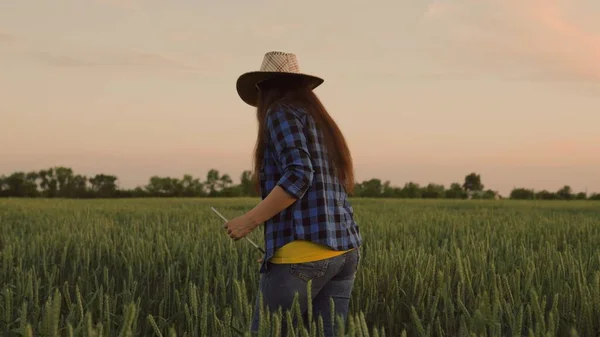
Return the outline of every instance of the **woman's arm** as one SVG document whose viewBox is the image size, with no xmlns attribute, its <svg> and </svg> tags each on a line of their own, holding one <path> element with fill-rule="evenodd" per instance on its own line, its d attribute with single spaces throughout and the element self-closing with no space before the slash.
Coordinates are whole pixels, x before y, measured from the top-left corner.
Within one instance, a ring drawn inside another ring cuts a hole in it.
<svg viewBox="0 0 600 337">
<path fill-rule="evenodd" d="M 288 193 L 284 191 L 284 189 L 278 185 L 272 190 L 266 198 L 250 211 L 225 223 L 224 227 L 227 231 L 229 236 L 233 239 L 238 240 L 246 236 L 260 225 L 291 205 L 297 199 Z"/>
<path fill-rule="evenodd" d="M 227 222 L 224 226 L 232 239 L 239 239 L 245 236 L 261 224 L 270 219 L 291 205 L 303 196 L 312 184 L 314 171 L 308 148 L 308 144 L 304 134 L 304 125 L 296 114 L 285 107 L 277 107 L 277 109 L 269 113 L 266 118 L 267 128 L 269 132 L 269 141 L 274 147 L 279 165 L 282 169 L 283 173 L 275 187 L 266 198 L 250 211 L 239 217 Z"/>
<path fill-rule="evenodd" d="M 276 186 L 263 201 L 247 214 L 258 224 L 268 220 L 291 205 L 303 196 L 311 185 L 314 171 L 304 130 L 304 124 L 298 115 L 285 106 L 279 106 L 266 116 L 266 124 L 269 136 L 269 140 L 273 146 L 275 153 L 283 172 L 281 179 L 277 182 Z"/>
<path fill-rule="evenodd" d="M 277 185 L 264 200 L 263 200 L 247 214 L 256 228 L 262 223 L 270 219 L 294 203 L 297 199 L 285 191 L 281 186 Z"/>
</svg>

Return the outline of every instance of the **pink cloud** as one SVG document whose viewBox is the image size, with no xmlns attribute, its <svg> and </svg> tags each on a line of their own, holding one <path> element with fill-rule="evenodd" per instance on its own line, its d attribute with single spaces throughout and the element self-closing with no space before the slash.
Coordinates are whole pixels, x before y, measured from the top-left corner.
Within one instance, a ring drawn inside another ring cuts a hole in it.
<svg viewBox="0 0 600 337">
<path fill-rule="evenodd" d="M 444 47 L 442 55 L 452 58 L 452 62 L 498 72 L 506 76 L 551 81 L 581 81 L 600 82 L 600 34 L 580 24 L 578 19 L 568 17 L 570 7 L 562 5 L 555 0 L 535 0 L 531 1 L 513 0 L 457 0 L 452 2 L 446 1 L 436 1 L 430 4 L 424 15 L 421 28 L 435 40 L 435 48 Z"/>
</svg>

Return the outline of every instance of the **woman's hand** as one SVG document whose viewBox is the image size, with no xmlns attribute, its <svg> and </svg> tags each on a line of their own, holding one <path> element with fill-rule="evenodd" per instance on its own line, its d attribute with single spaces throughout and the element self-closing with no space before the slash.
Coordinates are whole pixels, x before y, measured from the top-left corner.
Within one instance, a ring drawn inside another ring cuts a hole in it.
<svg viewBox="0 0 600 337">
<path fill-rule="evenodd" d="M 276 186 L 265 199 L 260 202 L 255 208 L 244 214 L 225 223 L 224 227 L 227 231 L 229 236 L 235 240 L 239 240 L 247 235 L 258 226 L 294 203 L 297 199 L 286 192 L 280 186 Z"/>
<path fill-rule="evenodd" d="M 224 228 L 226 229 L 228 234 L 232 239 L 237 240 L 243 238 L 255 229 L 259 224 L 255 221 L 247 213 L 229 221 L 224 224 Z"/>
</svg>

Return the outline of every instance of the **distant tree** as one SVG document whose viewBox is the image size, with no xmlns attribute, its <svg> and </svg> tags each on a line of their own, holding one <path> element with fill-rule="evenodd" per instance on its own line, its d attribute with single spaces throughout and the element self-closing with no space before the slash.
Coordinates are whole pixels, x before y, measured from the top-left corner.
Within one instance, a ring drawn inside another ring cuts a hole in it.
<svg viewBox="0 0 600 337">
<path fill-rule="evenodd" d="M 445 189 L 444 185 L 443 185 L 431 183 L 426 186 L 426 187 L 422 189 L 421 196 L 423 198 L 429 199 L 436 198 L 434 199 L 440 198 L 444 198 L 445 193 Z"/>
<path fill-rule="evenodd" d="M 208 171 L 205 183 L 204 182 L 205 191 L 207 192 L 208 196 L 216 196 L 218 193 L 221 179 L 219 171 L 215 169 L 212 169 Z"/>
<path fill-rule="evenodd" d="M 180 182 L 182 187 L 183 192 L 183 196 L 190 197 L 195 197 L 193 196 L 199 197 L 204 195 L 203 190 L 203 185 L 198 178 L 195 178 L 188 174 L 185 174 Z"/>
<path fill-rule="evenodd" d="M 29 172 L 25 175 L 25 179 L 26 183 L 31 190 L 31 196 L 39 196 L 38 183 L 39 176 L 38 172 L 32 171 L 30 172 Z"/>
<path fill-rule="evenodd" d="M 588 200 L 600 200 L 600 193 L 595 193 L 591 194 L 588 198 Z"/>
<path fill-rule="evenodd" d="M 232 185 L 227 187 L 226 187 L 219 191 L 219 196 L 222 197 L 241 197 L 246 195 L 243 192 L 241 185 Z"/>
<path fill-rule="evenodd" d="M 579 192 L 575 197 L 576 200 L 587 200 L 587 193 L 583 192 Z"/>
<path fill-rule="evenodd" d="M 393 186 L 394 187 L 390 187 L 390 191 L 387 193 L 391 193 L 391 197 L 396 198 L 404 198 L 403 194 L 403 190 L 401 187 Z"/>
<path fill-rule="evenodd" d="M 468 198 L 468 195 L 464 190 L 460 184 L 455 182 L 451 184 L 450 188 L 445 191 L 445 198 L 454 199 L 464 199 Z"/>
<path fill-rule="evenodd" d="M 56 167 L 54 170 L 56 179 L 58 184 L 58 197 L 68 197 L 72 196 L 72 186 L 73 171 L 71 168 L 61 167 Z"/>
<path fill-rule="evenodd" d="M 404 187 L 402 188 L 401 193 L 402 197 L 407 198 L 421 198 L 422 196 L 423 191 L 418 183 L 412 182 L 407 182 L 409 183 L 405 183 Z"/>
<path fill-rule="evenodd" d="M 481 198 L 484 199 L 496 199 L 497 195 L 498 197 L 498 192 L 490 189 L 487 190 L 486 190 L 481 194 Z"/>
<path fill-rule="evenodd" d="M 82 197 L 82 198 L 91 196 L 88 190 L 88 177 L 78 174 L 73 176 L 70 182 L 69 189 L 70 195 L 69 193 L 68 197 Z"/>
<path fill-rule="evenodd" d="M 473 199 L 486 199 L 490 200 L 496 198 L 498 194 L 497 192 L 490 189 L 483 191 L 474 191 L 470 193 L 470 197 Z"/>
<path fill-rule="evenodd" d="M 168 189 L 168 195 L 172 196 L 173 197 L 182 197 L 184 194 L 184 188 L 182 183 L 179 178 L 169 177 L 165 177 L 164 180 Z"/>
<path fill-rule="evenodd" d="M 463 185 L 463 189 L 469 193 L 470 195 L 474 192 L 481 191 L 483 191 L 484 187 L 481 180 L 481 176 L 473 172 L 473 173 L 468 174 L 465 178 Z"/>
<path fill-rule="evenodd" d="M 252 172 L 248 170 L 244 170 L 246 171 L 243 171 L 240 177 L 240 187 L 242 195 L 251 196 L 255 196 L 257 195 L 253 182 L 252 176 Z"/>
<path fill-rule="evenodd" d="M 363 187 L 361 182 L 355 181 L 354 188 L 353 192 L 350 195 L 353 197 L 360 197 L 364 196 L 362 194 Z"/>
<path fill-rule="evenodd" d="M 567 185 L 566 185 L 559 190 L 556 193 L 559 198 L 563 200 L 570 200 L 574 199 L 574 195 L 573 195 L 571 187 Z"/>
<path fill-rule="evenodd" d="M 386 180 L 383 184 L 382 188 L 381 197 L 387 198 L 394 197 L 395 192 L 394 188 L 389 180 Z"/>
<path fill-rule="evenodd" d="M 42 195 L 46 197 L 51 198 L 58 196 L 58 182 L 54 174 L 54 168 L 44 170 L 40 170 L 38 173 L 41 180 L 40 185 L 42 191 Z"/>
<path fill-rule="evenodd" d="M 149 177 L 149 181 L 148 183 L 145 187 L 145 189 L 148 193 L 150 196 L 155 197 L 166 196 L 167 191 L 166 190 L 164 184 L 164 182 L 162 178 L 156 175 Z"/>
<path fill-rule="evenodd" d="M 376 179 L 374 178 L 367 181 L 364 181 L 361 185 L 361 196 L 371 198 L 376 197 L 380 197 L 383 191 L 383 185 L 380 179 Z"/>
<path fill-rule="evenodd" d="M 222 190 L 229 188 L 230 188 L 233 183 L 232 179 L 231 178 L 228 174 L 223 174 L 220 178 L 218 182 L 219 189 Z"/>
<path fill-rule="evenodd" d="M 116 186 L 117 177 L 113 175 L 98 174 L 93 177 L 89 179 L 91 186 L 91 190 L 94 194 L 94 196 L 102 198 L 109 198 L 117 196 L 117 184 Z"/>
<path fill-rule="evenodd" d="M 3 192 L 6 196 L 13 197 L 34 197 L 38 196 L 37 184 L 36 182 L 37 176 L 37 172 L 31 172 L 27 173 L 23 172 L 15 172 L 9 176 L 3 178 Z"/>
<path fill-rule="evenodd" d="M 535 198 L 535 193 L 533 190 L 524 188 L 515 188 L 511 191 L 510 195 L 510 199 L 525 200 L 531 200 Z"/>
<path fill-rule="evenodd" d="M 556 193 L 550 192 L 546 190 L 542 190 L 535 193 L 535 199 L 540 200 L 554 200 L 559 199 L 558 195 Z"/>
<path fill-rule="evenodd" d="M 139 186 L 132 189 L 122 189 L 117 191 L 117 197 L 124 198 L 136 198 L 151 197 L 150 193 L 143 187 Z"/>
<path fill-rule="evenodd" d="M 5 181 L 6 177 L 3 175 L 1 175 L 0 178 L 0 197 L 8 197 L 8 191 L 6 186 L 5 185 Z"/>
</svg>

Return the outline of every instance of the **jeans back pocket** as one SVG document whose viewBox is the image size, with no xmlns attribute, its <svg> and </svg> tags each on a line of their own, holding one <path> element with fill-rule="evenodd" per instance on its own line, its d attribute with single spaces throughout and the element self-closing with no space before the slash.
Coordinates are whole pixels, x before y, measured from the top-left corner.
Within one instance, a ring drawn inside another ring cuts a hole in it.
<svg viewBox="0 0 600 337">
<path fill-rule="evenodd" d="M 295 276 L 305 281 L 313 280 L 320 277 L 324 276 L 327 271 L 329 260 L 323 260 L 310 262 L 291 264 L 290 267 L 290 273 Z"/>
</svg>

